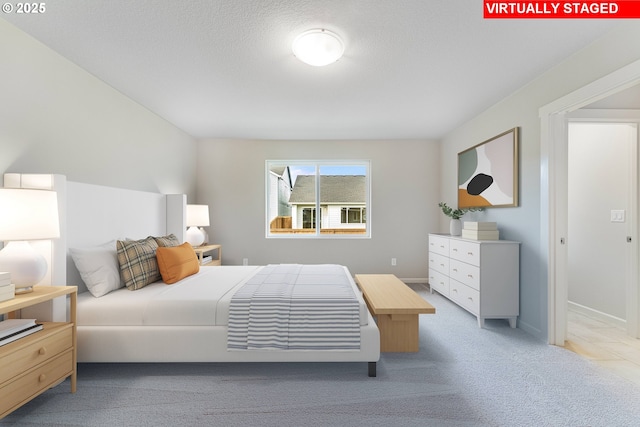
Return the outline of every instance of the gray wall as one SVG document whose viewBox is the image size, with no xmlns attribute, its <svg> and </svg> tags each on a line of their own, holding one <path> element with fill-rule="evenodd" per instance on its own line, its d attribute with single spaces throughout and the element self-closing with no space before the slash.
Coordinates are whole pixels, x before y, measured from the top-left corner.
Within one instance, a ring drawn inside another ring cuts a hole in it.
<svg viewBox="0 0 640 427">
<path fill-rule="evenodd" d="M 616 28 L 604 37 L 570 57 L 538 78 L 452 132 L 443 138 L 441 154 L 442 172 L 440 176 L 441 194 L 445 201 L 456 204 L 457 173 L 457 153 L 513 127 L 520 126 L 520 207 L 514 208 L 490 209 L 480 215 L 483 219 L 497 222 L 501 232 L 501 238 L 522 242 L 520 262 L 520 314 L 518 326 L 545 340 L 548 334 L 547 285 L 547 248 L 541 247 L 540 160 L 540 127 L 539 108 L 640 58 L 640 23 L 628 22 Z"/>
<path fill-rule="evenodd" d="M 198 144 L 198 182 L 197 201 L 210 205 L 211 223 L 209 230 L 210 241 L 223 244 L 223 264 L 241 264 L 244 257 L 248 258 L 250 264 L 260 264 L 286 262 L 305 263 L 340 263 L 346 265 L 352 273 L 392 273 L 402 278 L 427 280 L 427 235 L 438 227 L 440 213 L 437 204 L 439 200 L 439 143 L 432 141 L 411 140 L 393 141 L 305 141 L 205 140 Z M 372 239 L 324 239 L 302 240 L 265 238 L 265 163 L 267 159 L 278 160 L 294 159 L 299 160 L 353 159 L 370 160 L 372 193 L 370 220 Z M 397 258 L 397 266 L 391 266 L 391 257 Z"/>
<path fill-rule="evenodd" d="M 68 180 L 148 191 L 194 194 L 196 143 L 194 139 L 51 50 L 0 18 L 0 172 L 51 173 L 66 175 Z"/>
</svg>

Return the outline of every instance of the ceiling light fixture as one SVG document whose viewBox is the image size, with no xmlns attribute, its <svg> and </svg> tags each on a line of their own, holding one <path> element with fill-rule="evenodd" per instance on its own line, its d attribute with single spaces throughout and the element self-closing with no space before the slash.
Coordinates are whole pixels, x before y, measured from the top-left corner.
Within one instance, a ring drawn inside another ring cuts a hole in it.
<svg viewBox="0 0 640 427">
<path fill-rule="evenodd" d="M 312 29 L 302 33 L 295 38 L 292 45 L 292 49 L 295 56 L 304 63 L 314 66 L 323 66 L 328 65 L 338 60 L 344 54 L 344 43 L 338 35 L 330 31 L 323 29 Z"/>
</svg>

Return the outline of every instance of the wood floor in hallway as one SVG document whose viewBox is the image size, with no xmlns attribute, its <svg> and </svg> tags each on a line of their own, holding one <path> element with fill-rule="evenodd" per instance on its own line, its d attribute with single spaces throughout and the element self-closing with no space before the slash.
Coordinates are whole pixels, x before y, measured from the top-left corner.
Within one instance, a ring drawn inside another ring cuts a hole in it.
<svg viewBox="0 0 640 427">
<path fill-rule="evenodd" d="M 565 345 L 566 348 L 588 359 L 593 361 L 609 370 L 640 385 L 640 340 L 628 336 L 623 328 L 609 324 L 600 320 L 570 309 L 568 313 L 568 339 Z"/>
</svg>

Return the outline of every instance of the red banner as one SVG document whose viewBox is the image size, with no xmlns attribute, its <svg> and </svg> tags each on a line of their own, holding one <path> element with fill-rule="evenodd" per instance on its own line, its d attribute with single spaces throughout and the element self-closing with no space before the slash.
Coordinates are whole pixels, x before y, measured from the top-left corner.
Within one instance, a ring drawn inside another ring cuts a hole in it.
<svg viewBox="0 0 640 427">
<path fill-rule="evenodd" d="M 640 0 L 623 0 L 612 2 L 586 1 L 502 1 L 484 0 L 484 19 L 629 19 L 640 18 Z"/>
</svg>

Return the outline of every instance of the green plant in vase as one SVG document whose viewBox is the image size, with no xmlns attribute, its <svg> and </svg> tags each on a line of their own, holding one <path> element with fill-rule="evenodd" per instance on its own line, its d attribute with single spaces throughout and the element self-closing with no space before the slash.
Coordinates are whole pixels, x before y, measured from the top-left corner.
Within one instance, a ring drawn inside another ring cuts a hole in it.
<svg viewBox="0 0 640 427">
<path fill-rule="evenodd" d="M 441 208 L 444 215 L 451 218 L 450 225 L 450 235 L 457 236 L 461 235 L 462 227 L 461 223 L 460 218 L 468 212 L 484 211 L 484 208 L 478 208 L 474 207 L 468 208 L 460 208 L 454 209 L 446 204 L 445 202 L 441 202 L 437 205 Z"/>
</svg>

